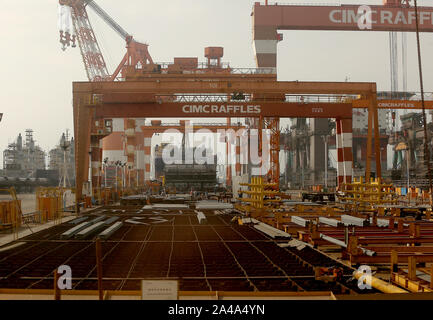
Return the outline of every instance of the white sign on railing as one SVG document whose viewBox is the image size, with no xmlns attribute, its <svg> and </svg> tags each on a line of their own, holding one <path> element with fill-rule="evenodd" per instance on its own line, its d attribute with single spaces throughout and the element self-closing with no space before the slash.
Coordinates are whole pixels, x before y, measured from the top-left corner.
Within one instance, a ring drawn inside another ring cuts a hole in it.
<svg viewBox="0 0 433 320">
<path fill-rule="evenodd" d="M 142 296 L 142 300 L 178 300 L 178 291 L 179 284 L 177 280 L 142 280 L 141 285 Z"/>
</svg>

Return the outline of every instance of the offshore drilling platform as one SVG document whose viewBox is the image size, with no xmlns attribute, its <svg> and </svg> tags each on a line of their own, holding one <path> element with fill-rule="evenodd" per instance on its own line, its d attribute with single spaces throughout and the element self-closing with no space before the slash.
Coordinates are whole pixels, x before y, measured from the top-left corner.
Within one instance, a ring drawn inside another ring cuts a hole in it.
<svg viewBox="0 0 433 320">
<path fill-rule="evenodd" d="M 222 61 L 225 48 L 217 46 L 204 48 L 204 63 L 197 57 L 175 57 L 171 63 L 157 63 L 151 55 L 148 44 L 140 43 L 93 0 L 59 0 L 60 42 L 63 50 L 78 47 L 84 62 L 88 82 L 73 82 L 74 139 L 62 135 L 58 147 L 50 152 L 50 168 L 58 173 L 56 188 L 38 188 L 36 192 L 37 211 L 24 215 L 14 189 L 8 190 L 13 200 L 0 204 L 0 225 L 8 241 L 0 245 L 0 299 L 19 298 L 120 299 L 316 299 L 327 300 L 430 299 L 433 291 L 432 148 L 432 122 L 425 113 L 433 107 L 430 94 L 407 91 L 406 57 L 403 61 L 403 91 L 398 90 L 397 32 L 433 33 L 433 7 L 420 7 L 405 0 L 384 0 L 382 5 L 300 5 L 255 3 L 252 10 L 253 48 L 256 61 L 256 68 L 238 68 Z M 281 81 L 277 79 L 277 44 L 284 40 L 280 30 L 389 31 L 390 48 L 391 92 L 379 92 L 374 78 L 369 82 Z M 90 9 L 125 41 L 126 53 L 114 71 L 109 71 L 88 14 Z M 27 135 L 24 145 L 21 137 L 5 151 L 5 166 L 8 171 L 21 155 L 33 150 L 33 159 L 42 159 L 44 154 Z M 65 265 L 72 270 L 70 288 L 59 288 L 56 282 Z M 26 158 L 20 168 L 33 175 L 42 161 Z M 403 57 L 407 56 L 407 39 L 402 37 Z M 38 231 L 28 234 L 28 226 L 36 226 Z M 174 293 L 158 296 L 155 292 Z"/>
</svg>

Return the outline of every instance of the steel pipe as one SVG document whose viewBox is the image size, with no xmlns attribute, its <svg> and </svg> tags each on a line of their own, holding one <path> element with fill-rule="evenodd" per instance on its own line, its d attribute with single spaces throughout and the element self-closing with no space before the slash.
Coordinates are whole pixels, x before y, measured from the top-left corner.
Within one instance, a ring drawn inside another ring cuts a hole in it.
<svg viewBox="0 0 433 320">
<path fill-rule="evenodd" d="M 363 275 L 365 277 L 363 283 L 367 283 L 367 278 L 370 277 L 371 281 L 371 286 L 376 289 L 384 293 L 408 293 L 407 291 L 400 288 L 396 286 L 390 284 L 373 276 L 369 275 L 367 275 L 364 273 L 359 271 L 355 271 L 354 273 L 354 277 L 359 280 Z"/>
</svg>

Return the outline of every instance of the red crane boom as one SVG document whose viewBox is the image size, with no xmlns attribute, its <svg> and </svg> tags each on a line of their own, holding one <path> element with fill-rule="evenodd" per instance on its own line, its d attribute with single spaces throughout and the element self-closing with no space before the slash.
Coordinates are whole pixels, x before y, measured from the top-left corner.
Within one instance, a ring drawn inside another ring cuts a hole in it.
<svg viewBox="0 0 433 320">
<path fill-rule="evenodd" d="M 119 25 L 93 0 L 59 0 L 61 17 L 60 43 L 62 43 L 64 51 L 69 46 L 76 47 L 75 42 L 77 39 L 89 81 L 113 81 L 117 79 L 120 73 L 122 79 L 123 70 L 127 67 L 141 68 L 148 64 L 153 64 L 153 61 L 148 51 L 148 45 L 135 41 L 132 35 L 128 33 Z M 126 41 L 127 52 L 119 65 L 110 76 L 102 53 L 88 16 L 87 11 L 87 6 L 91 7 L 102 19 Z M 67 26 L 69 17 L 72 21 L 73 30 Z"/>
</svg>

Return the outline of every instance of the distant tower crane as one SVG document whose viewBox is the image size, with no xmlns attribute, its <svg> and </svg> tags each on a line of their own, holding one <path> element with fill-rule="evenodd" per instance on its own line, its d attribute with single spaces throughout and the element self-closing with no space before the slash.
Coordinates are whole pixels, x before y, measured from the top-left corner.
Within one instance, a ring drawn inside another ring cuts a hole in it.
<svg viewBox="0 0 433 320">
<path fill-rule="evenodd" d="M 60 179 L 59 184 L 60 187 L 66 188 L 70 183 L 68 175 L 68 170 L 67 153 L 71 146 L 71 142 L 69 140 L 69 136 L 68 131 L 66 131 L 66 135 L 64 134 L 63 133 L 62 138 L 60 144 L 60 148 L 62 149 L 63 153 L 63 162 L 62 166 Z"/>
</svg>

